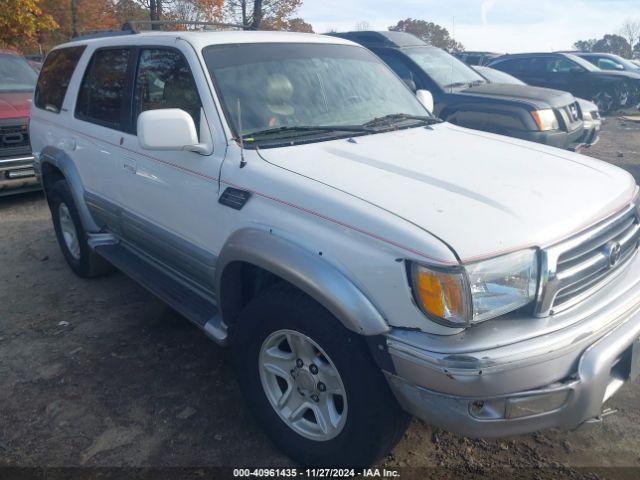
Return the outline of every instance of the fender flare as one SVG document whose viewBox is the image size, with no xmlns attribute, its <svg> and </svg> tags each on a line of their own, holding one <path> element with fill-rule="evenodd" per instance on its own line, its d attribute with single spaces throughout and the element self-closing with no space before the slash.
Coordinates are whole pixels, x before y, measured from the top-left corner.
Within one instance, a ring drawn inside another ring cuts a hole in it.
<svg viewBox="0 0 640 480">
<path fill-rule="evenodd" d="M 69 186 L 84 228 L 88 232 L 98 232 L 100 229 L 92 217 L 84 199 L 84 188 L 78 171 L 72 159 L 62 150 L 51 146 L 47 146 L 41 151 L 38 169 L 42 177 L 43 187 L 45 183 L 43 165 L 48 163 L 57 168 L 65 178 Z"/>
<path fill-rule="evenodd" d="M 390 328 L 384 317 L 368 298 L 339 270 L 321 257 L 288 240 L 282 238 L 269 231 L 252 228 L 244 228 L 233 233 L 226 242 L 220 254 L 216 271 L 217 300 L 221 308 L 225 285 L 224 273 L 227 266 L 237 262 L 243 262 L 257 266 L 285 280 L 306 293 L 326 308 L 348 329 L 366 336 L 378 335 L 388 332 Z"/>
</svg>

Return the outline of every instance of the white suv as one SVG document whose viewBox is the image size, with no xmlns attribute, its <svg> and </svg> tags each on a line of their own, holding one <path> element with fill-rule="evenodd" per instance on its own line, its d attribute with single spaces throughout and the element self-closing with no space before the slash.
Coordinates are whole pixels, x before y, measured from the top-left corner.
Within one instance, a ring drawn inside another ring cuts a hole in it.
<svg viewBox="0 0 640 480">
<path fill-rule="evenodd" d="M 429 93 L 421 91 L 422 104 L 398 77 L 365 48 L 335 37 L 269 32 L 153 32 L 110 35 L 67 43 L 49 53 L 39 79 L 31 119 L 32 144 L 60 246 L 71 268 L 84 278 L 104 273 L 113 265 L 141 283 L 205 331 L 216 343 L 231 345 L 240 385 L 258 420 L 276 444 L 298 462 L 311 465 L 368 465 L 387 452 L 402 435 L 409 412 L 432 424 L 469 436 L 511 435 L 549 427 L 573 428 L 600 420 L 604 402 L 637 372 L 640 329 L 640 283 L 638 189 L 630 174 L 608 164 L 566 151 L 442 123 L 428 113 Z"/>
</svg>

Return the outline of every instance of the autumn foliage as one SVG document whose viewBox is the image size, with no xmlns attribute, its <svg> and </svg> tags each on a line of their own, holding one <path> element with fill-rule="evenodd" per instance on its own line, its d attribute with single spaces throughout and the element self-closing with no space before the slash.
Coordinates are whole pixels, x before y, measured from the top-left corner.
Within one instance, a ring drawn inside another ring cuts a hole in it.
<svg viewBox="0 0 640 480">
<path fill-rule="evenodd" d="M 19 49 L 26 53 L 45 52 L 55 45 L 68 40 L 76 33 L 109 29 L 119 29 L 127 20 L 146 20 L 160 18 L 168 20 L 191 21 L 217 21 L 244 24 L 249 28 L 292 31 L 313 32 L 311 25 L 294 15 L 304 0 L 0 0 L 0 47 L 4 46 Z"/>
<path fill-rule="evenodd" d="M 3 0 L 0 10 L 0 47 L 19 49 L 35 45 L 38 40 L 38 36 L 41 32 L 54 30 L 58 26 L 53 17 L 43 12 L 40 0 Z"/>
</svg>

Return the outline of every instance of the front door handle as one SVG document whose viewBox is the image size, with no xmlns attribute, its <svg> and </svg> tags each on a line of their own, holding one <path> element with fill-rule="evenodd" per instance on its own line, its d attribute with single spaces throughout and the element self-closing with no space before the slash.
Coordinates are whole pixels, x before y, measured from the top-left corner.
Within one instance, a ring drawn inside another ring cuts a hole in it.
<svg viewBox="0 0 640 480">
<path fill-rule="evenodd" d="M 136 174 L 137 172 L 137 168 L 135 163 L 133 162 L 125 162 L 123 165 L 123 169 L 128 173 L 132 174 Z"/>
</svg>

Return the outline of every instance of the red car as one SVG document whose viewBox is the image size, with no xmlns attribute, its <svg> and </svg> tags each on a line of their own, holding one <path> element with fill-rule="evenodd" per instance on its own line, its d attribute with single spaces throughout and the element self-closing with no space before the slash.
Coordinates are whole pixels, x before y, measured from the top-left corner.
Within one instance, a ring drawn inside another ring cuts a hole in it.
<svg viewBox="0 0 640 480">
<path fill-rule="evenodd" d="M 33 158 L 30 146 L 28 127 L 30 106 L 37 78 L 37 72 L 29 64 L 26 59 L 13 51 L 0 49 L 0 196 L 39 189 L 40 186 L 33 169 Z"/>
</svg>

